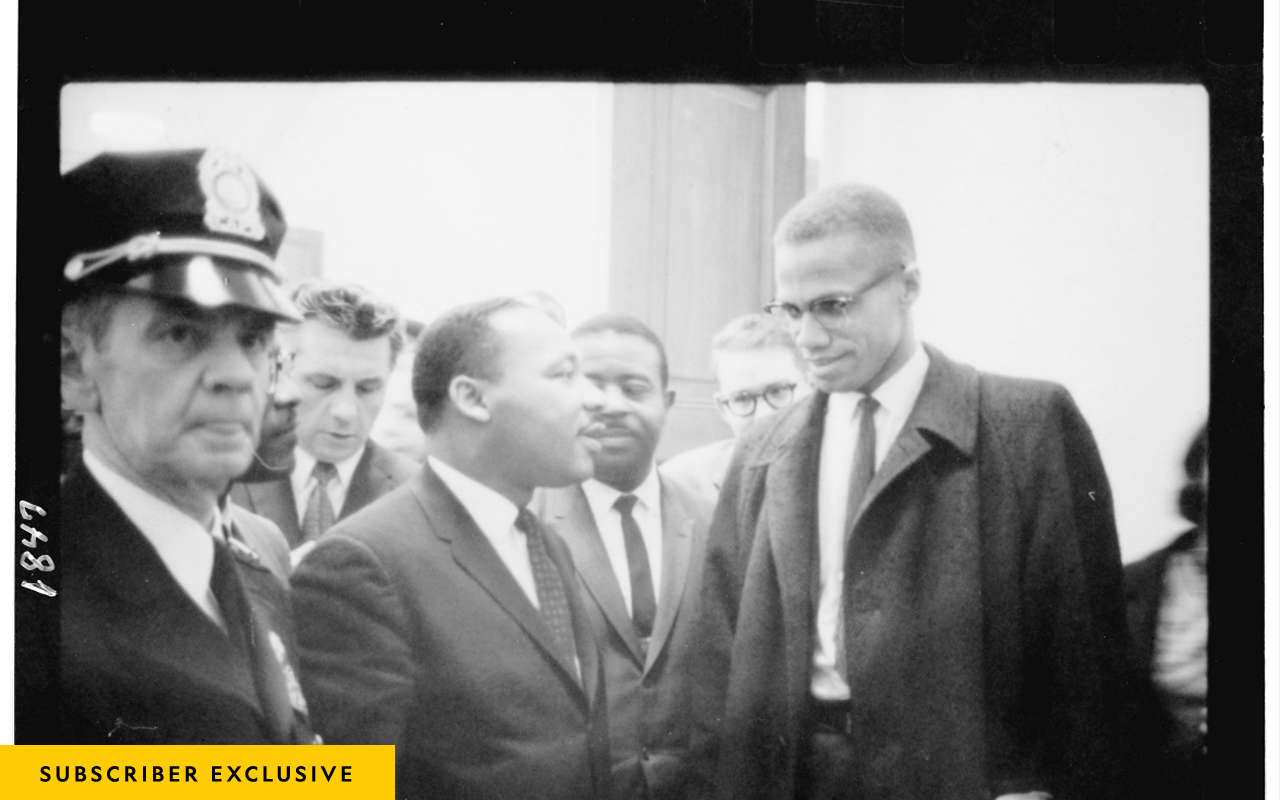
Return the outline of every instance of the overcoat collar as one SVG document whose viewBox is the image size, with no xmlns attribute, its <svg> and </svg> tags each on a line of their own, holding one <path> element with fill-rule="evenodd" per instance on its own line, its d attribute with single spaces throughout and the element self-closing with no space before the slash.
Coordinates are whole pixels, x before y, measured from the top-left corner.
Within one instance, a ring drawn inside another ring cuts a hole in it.
<svg viewBox="0 0 1280 800">
<path fill-rule="evenodd" d="M 574 664 L 561 654 L 546 624 L 497 553 L 461 503 L 429 466 L 424 466 L 417 477 L 408 484 L 427 519 L 432 534 L 450 546 L 454 559 L 528 634 L 535 643 L 576 688 L 579 699 L 586 705 L 595 692 L 597 654 L 589 637 L 575 618 L 574 631 L 582 678 L 579 682 Z M 548 542 L 548 549 L 569 594 L 573 591 L 571 568 L 558 557 L 557 549 Z M 571 610 L 575 607 L 571 597 Z"/>
<path fill-rule="evenodd" d="M 785 627 L 796 640 L 788 643 L 789 658 L 798 662 L 789 666 L 789 675 L 809 675 L 802 661 L 812 656 L 811 634 L 818 589 L 816 564 L 818 476 L 827 394 L 819 392 L 774 417 L 777 422 L 761 434 L 766 438 L 747 468 L 765 470 L 765 507 L 760 518 L 773 521 L 767 532 L 777 568 Z M 921 392 L 902 429 L 868 487 L 863 503 L 850 525 L 850 531 L 864 512 L 895 480 L 941 443 L 949 446 L 965 457 L 971 457 L 976 446 L 978 419 L 978 375 L 975 369 L 951 361 L 935 348 L 924 345 L 931 360 Z"/>
</svg>

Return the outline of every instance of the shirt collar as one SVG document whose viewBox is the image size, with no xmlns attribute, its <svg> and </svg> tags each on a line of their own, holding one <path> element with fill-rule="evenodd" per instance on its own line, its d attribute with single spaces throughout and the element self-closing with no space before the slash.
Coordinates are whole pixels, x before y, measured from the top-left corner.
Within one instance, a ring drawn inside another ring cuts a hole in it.
<svg viewBox="0 0 1280 800">
<path fill-rule="evenodd" d="M 879 404 L 879 408 L 891 416 L 905 417 L 914 405 L 922 388 L 929 365 L 929 358 L 922 345 L 918 341 L 911 356 L 901 367 L 870 394 Z M 857 405 L 865 395 L 859 392 L 831 393 L 828 402 L 828 414 L 836 419 L 852 421 Z"/>
<path fill-rule="evenodd" d="M 652 511 L 660 509 L 660 483 L 656 467 L 652 466 L 643 482 L 631 492 L 622 492 L 595 479 L 589 479 L 581 485 L 594 515 L 599 519 L 612 508 L 619 497 L 625 494 L 634 494 L 637 498 L 637 505 Z"/>
<path fill-rule="evenodd" d="M 200 597 L 207 593 L 213 558 L 213 535 L 222 538 L 222 516 L 215 505 L 213 534 L 193 518 L 176 507 L 144 490 L 117 472 L 87 448 L 83 452 L 83 460 L 88 471 L 148 541 L 178 584 L 194 597 Z"/>
<path fill-rule="evenodd" d="M 428 456 L 427 461 L 430 466 L 464 507 L 486 537 L 492 541 L 504 536 L 513 528 L 520 509 L 501 493 L 463 473 L 434 456 Z"/>
<path fill-rule="evenodd" d="M 296 490 L 304 488 L 311 479 L 312 473 L 318 460 L 311 454 L 300 447 L 295 449 L 295 466 L 292 476 L 293 483 Z M 349 486 L 354 472 L 368 445 L 367 440 L 354 454 L 334 464 L 340 484 L 344 486 Z"/>
</svg>

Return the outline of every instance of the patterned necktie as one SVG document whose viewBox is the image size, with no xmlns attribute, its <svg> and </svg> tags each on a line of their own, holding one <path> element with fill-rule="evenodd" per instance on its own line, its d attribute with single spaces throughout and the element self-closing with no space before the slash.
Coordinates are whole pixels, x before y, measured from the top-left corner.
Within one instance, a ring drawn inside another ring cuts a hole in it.
<svg viewBox="0 0 1280 800">
<path fill-rule="evenodd" d="M 633 625 L 637 636 L 642 640 L 650 638 L 656 613 L 656 603 L 648 554 L 639 526 L 631 513 L 638 499 L 635 495 L 627 494 L 619 497 L 614 504 L 621 516 L 623 534 L 630 575 Z"/>
<path fill-rule="evenodd" d="M 861 414 L 858 439 L 850 478 L 845 526 L 844 579 L 841 589 L 842 597 L 837 624 L 835 642 L 836 670 L 848 682 L 847 664 L 848 660 L 846 630 L 846 608 L 850 601 L 850 589 L 853 573 L 848 562 L 849 538 L 855 524 L 868 488 L 875 471 L 876 438 L 874 416 L 880 404 L 872 396 L 866 395 L 858 403 Z"/>
<path fill-rule="evenodd" d="M 551 633 L 554 642 L 562 657 L 570 664 L 575 663 L 576 653 L 575 640 L 566 589 L 559 573 L 547 550 L 543 530 L 534 515 L 526 508 L 521 508 L 514 526 L 526 535 L 528 552 L 535 582 L 540 614 Z"/>
<path fill-rule="evenodd" d="M 334 511 L 327 490 L 327 486 L 331 480 L 337 476 L 336 467 L 330 462 L 317 461 L 312 473 L 316 483 L 309 499 L 303 520 L 302 530 L 304 542 L 314 541 L 334 524 Z"/>
</svg>

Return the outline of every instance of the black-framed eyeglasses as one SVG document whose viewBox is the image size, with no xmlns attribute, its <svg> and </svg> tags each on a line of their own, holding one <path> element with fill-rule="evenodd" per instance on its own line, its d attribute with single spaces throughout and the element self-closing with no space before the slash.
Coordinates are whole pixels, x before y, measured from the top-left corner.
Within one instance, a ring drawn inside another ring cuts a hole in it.
<svg viewBox="0 0 1280 800">
<path fill-rule="evenodd" d="M 292 368 L 295 352 L 276 346 L 268 353 L 268 395 L 273 395 L 278 387 L 280 375 Z"/>
<path fill-rule="evenodd" d="M 716 401 L 720 406 L 736 416 L 745 417 L 753 415 L 757 406 L 757 402 L 761 397 L 771 407 L 776 410 L 782 409 L 792 402 L 797 384 L 793 383 L 775 383 L 756 393 L 750 392 L 742 392 L 736 393 L 726 398 L 717 397 Z"/>
<path fill-rule="evenodd" d="M 794 330 L 799 328 L 806 311 L 825 329 L 833 329 L 841 327 L 847 323 L 849 314 L 865 294 L 904 269 L 906 265 L 901 265 L 897 268 L 888 270 L 855 293 L 820 298 L 811 302 L 805 310 L 793 304 L 774 300 L 763 307 L 764 311 Z"/>
</svg>

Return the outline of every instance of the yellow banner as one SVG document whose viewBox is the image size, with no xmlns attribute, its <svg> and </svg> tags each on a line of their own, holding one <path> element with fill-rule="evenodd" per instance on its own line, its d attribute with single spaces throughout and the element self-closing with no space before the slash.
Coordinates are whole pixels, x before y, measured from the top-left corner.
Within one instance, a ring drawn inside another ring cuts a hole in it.
<svg viewBox="0 0 1280 800">
<path fill-rule="evenodd" d="M 0 782 L 5 796 L 31 798 L 112 798 L 137 797 L 246 799 L 255 797 L 362 800 L 394 798 L 394 747 L 389 745 L 349 746 L 260 746 L 130 745 L 126 746 L 19 745 L 0 747 Z"/>
</svg>

